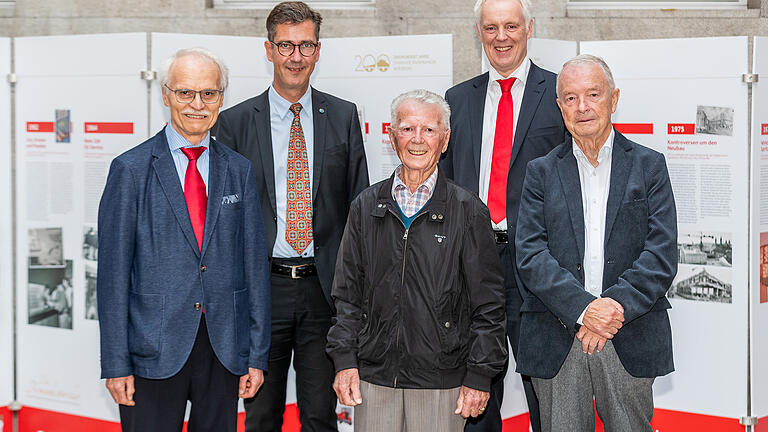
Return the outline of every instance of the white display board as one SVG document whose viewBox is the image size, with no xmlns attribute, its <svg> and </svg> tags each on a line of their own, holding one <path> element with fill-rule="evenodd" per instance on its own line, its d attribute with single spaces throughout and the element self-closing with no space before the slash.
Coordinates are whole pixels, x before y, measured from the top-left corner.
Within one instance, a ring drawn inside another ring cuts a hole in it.
<svg viewBox="0 0 768 432">
<path fill-rule="evenodd" d="M 752 118 L 751 217 L 751 247 L 750 252 L 751 260 L 750 275 L 751 297 L 751 374 L 752 410 L 751 415 L 759 418 L 757 431 L 768 430 L 768 364 L 768 51 L 768 37 L 754 37 L 753 73 L 764 80 L 752 84 Z"/>
<path fill-rule="evenodd" d="M 10 85 L 5 78 L 11 71 L 11 43 L 10 38 L 0 38 L 0 100 L 0 238 L 4 239 L 0 244 L 0 407 L 8 405 L 13 399 L 13 334 L 12 313 L 13 309 L 12 294 L 13 289 L 12 270 L 12 226 L 11 185 L 11 115 L 11 104 Z M 10 422 L 10 419 L 2 418 L 0 422 L 0 431 L 3 431 L 3 422 Z"/>
<path fill-rule="evenodd" d="M 96 307 L 95 283 L 98 248 L 95 240 L 98 206 L 111 160 L 117 155 L 147 139 L 147 88 L 139 73 L 147 67 L 147 37 L 145 33 L 15 38 L 15 70 L 18 76 L 16 91 L 16 194 L 18 350 L 18 398 L 23 405 L 82 416 L 112 420 L 118 419 L 117 409 L 100 380 L 99 335 Z"/>
<path fill-rule="evenodd" d="M 665 154 L 677 205 L 679 269 L 669 295 L 673 307 L 669 312 L 673 330 L 675 373 L 657 379 L 654 386 L 656 408 L 737 419 L 747 413 L 747 323 L 749 259 L 749 236 L 747 223 L 749 212 L 749 166 L 747 86 L 740 78 L 748 69 L 747 37 L 722 38 L 581 42 L 581 52 L 602 56 L 612 70 L 621 95 L 613 122 L 631 139 Z"/>
</svg>

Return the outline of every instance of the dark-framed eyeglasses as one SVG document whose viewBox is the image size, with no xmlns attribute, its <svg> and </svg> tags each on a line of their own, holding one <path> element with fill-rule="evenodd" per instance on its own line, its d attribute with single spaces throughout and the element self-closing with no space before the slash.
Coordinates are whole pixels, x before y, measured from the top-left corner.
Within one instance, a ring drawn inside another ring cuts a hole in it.
<svg viewBox="0 0 768 432">
<path fill-rule="evenodd" d="M 218 103 L 224 90 L 214 89 L 205 89 L 197 91 L 189 89 L 171 89 L 167 84 L 163 85 L 169 90 L 175 94 L 175 97 L 178 103 L 187 104 L 193 102 L 197 94 L 199 94 L 201 101 L 206 104 L 211 104 Z"/>
<path fill-rule="evenodd" d="M 289 41 L 285 41 L 275 42 L 269 41 L 277 47 L 278 53 L 283 56 L 288 57 L 292 55 L 297 47 L 298 47 L 300 54 L 305 57 L 309 57 L 315 54 L 316 51 L 319 44 L 318 42 L 304 41 L 298 44 L 295 44 Z"/>
</svg>

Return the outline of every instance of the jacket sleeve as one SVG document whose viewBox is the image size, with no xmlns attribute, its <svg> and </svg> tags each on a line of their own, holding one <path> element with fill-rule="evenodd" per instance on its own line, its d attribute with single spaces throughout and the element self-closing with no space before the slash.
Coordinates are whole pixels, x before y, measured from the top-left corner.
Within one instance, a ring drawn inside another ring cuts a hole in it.
<svg viewBox="0 0 768 432">
<path fill-rule="evenodd" d="M 469 350 L 466 373 L 463 384 L 476 390 L 489 391 L 492 378 L 502 371 L 507 358 L 507 348 L 505 322 L 505 299 L 503 281 L 503 272 L 492 231 L 490 217 L 487 208 L 479 202 L 464 234 L 463 245 L 460 255 L 460 271 L 468 290 L 471 322 L 468 342 Z"/>
<path fill-rule="evenodd" d="M 562 324 L 575 331 L 578 317 L 595 297 L 583 288 L 583 284 L 569 271 L 561 266 L 549 249 L 550 228 L 545 217 L 546 206 L 553 204 L 546 201 L 546 175 L 543 164 L 547 159 L 538 159 L 528 164 L 527 170 L 523 186 L 515 236 L 517 266 L 520 279 L 523 283 L 519 287 L 524 300 L 529 296 L 525 291 L 526 289 L 532 293 L 560 320 Z M 564 218 L 569 218 L 568 213 L 557 216 Z M 570 199 L 580 199 L 578 196 Z"/>
<path fill-rule="evenodd" d="M 211 135 L 215 137 L 216 141 L 238 152 L 236 136 L 234 134 L 235 129 L 231 126 L 230 115 L 230 110 L 226 110 L 219 114 L 217 121 L 211 131 Z"/>
<path fill-rule="evenodd" d="M 347 169 L 347 174 L 348 184 L 347 188 L 349 195 L 346 201 L 351 203 L 358 194 L 369 186 L 369 180 L 367 163 L 358 113 L 356 106 L 353 105 L 350 122 L 348 141 L 349 145 Z"/>
<path fill-rule="evenodd" d="M 454 123 L 455 121 L 455 117 L 453 111 L 454 105 L 452 104 L 454 89 L 448 89 L 445 94 L 445 99 L 451 108 L 452 110 L 451 114 L 450 125 L 452 132 L 449 138 L 449 143 L 445 152 L 440 156 L 439 165 L 440 173 L 452 180 L 454 179 L 453 158 L 453 152 L 455 145 L 455 140 L 457 136 Z"/>
<path fill-rule="evenodd" d="M 643 250 L 633 264 L 619 276 L 617 283 L 604 290 L 601 296 L 612 298 L 620 303 L 624 309 L 625 325 L 650 310 L 659 298 L 665 296 L 677 272 L 677 225 L 676 210 L 673 193 L 664 157 L 658 153 L 647 182 L 648 230 Z"/>
<path fill-rule="evenodd" d="M 356 199 L 352 204 L 338 253 L 332 291 L 332 295 L 337 312 L 327 338 L 327 352 L 334 362 L 336 372 L 345 369 L 358 367 L 357 355 L 358 351 L 358 335 L 362 326 L 362 307 L 365 276 L 362 263 L 361 242 L 360 200 Z"/>
<path fill-rule="evenodd" d="M 131 171 L 120 159 L 114 159 L 111 165 L 105 188 L 100 201 L 98 216 L 98 241 L 99 247 L 97 280 L 98 314 L 100 328 L 101 378 L 112 378 L 132 375 L 134 371 L 129 352 L 128 341 L 128 314 L 135 246 L 135 235 L 137 224 L 138 198 L 135 180 Z"/>
<path fill-rule="evenodd" d="M 259 199 L 257 193 L 257 186 L 252 167 L 248 162 L 248 171 L 244 188 L 244 252 L 245 285 L 249 290 L 250 342 L 249 367 L 267 371 L 271 331 L 271 299 L 268 262 L 266 252 L 266 244 Z"/>
</svg>

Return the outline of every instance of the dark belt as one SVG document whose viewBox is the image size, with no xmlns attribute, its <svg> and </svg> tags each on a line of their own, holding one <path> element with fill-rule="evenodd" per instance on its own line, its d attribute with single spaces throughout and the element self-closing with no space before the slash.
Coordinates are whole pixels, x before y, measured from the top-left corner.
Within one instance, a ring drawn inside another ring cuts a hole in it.
<svg viewBox="0 0 768 432">
<path fill-rule="evenodd" d="M 293 279 L 298 279 L 316 275 L 317 273 L 315 264 L 307 263 L 309 264 L 291 265 L 280 264 L 273 262 L 271 266 L 271 273 L 283 276 L 287 276 Z"/>
<path fill-rule="evenodd" d="M 505 230 L 494 230 L 494 234 L 496 243 L 499 244 L 507 244 L 508 242 L 508 232 Z"/>
</svg>

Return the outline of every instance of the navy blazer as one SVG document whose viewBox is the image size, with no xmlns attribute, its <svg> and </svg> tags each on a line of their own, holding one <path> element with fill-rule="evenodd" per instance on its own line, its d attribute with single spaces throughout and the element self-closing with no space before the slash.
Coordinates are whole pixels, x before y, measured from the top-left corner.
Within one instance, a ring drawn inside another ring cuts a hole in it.
<svg viewBox="0 0 768 432">
<path fill-rule="evenodd" d="M 531 63 L 524 92 L 514 138 L 507 184 L 507 224 L 512 257 L 514 257 L 514 236 L 525 169 L 529 161 L 545 155 L 560 144 L 568 135 L 559 108 L 556 103 L 556 75 Z M 464 188 L 477 194 L 479 190 L 479 178 L 483 128 L 483 118 L 489 75 L 485 73 L 455 86 L 446 92 L 446 99 L 451 108 L 451 135 L 449 145 L 440 162 L 440 172 Z M 508 330 L 516 329 L 522 300 L 517 291 L 514 277 L 505 281 L 507 308 Z M 514 262 L 504 263 L 512 268 L 509 272 L 514 270 Z"/>
<path fill-rule="evenodd" d="M 671 306 L 665 295 L 677 271 L 677 225 L 675 204 L 664 155 L 633 142 L 616 131 L 613 148 L 611 172 L 606 214 L 602 297 L 611 297 L 623 306 L 625 323 L 611 341 L 626 371 L 637 377 L 657 377 L 673 371 L 671 330 L 667 311 Z M 582 312 L 595 297 L 584 289 L 584 225 L 578 169 L 570 139 L 546 156 L 529 163 L 523 189 L 516 236 L 518 270 L 523 286 L 519 287 L 524 301 L 521 311 L 521 337 L 516 371 L 535 377 L 553 378 L 565 360 L 578 328 L 576 321 Z"/>
<path fill-rule="evenodd" d="M 334 305 L 330 295 L 337 254 L 352 200 L 369 185 L 368 172 L 359 119 L 356 106 L 352 103 L 311 88 L 314 136 L 313 182 L 312 191 L 314 253 L 318 276 L 327 302 L 333 310 Z M 218 141 L 248 158 L 254 166 L 267 242 L 267 253 L 271 257 L 277 233 L 275 183 L 268 90 L 222 112 L 212 132 Z"/>
<path fill-rule="evenodd" d="M 207 207 L 202 247 L 200 252 L 191 224 L 181 184 L 163 130 L 152 138 L 115 158 L 112 163 L 100 204 L 98 221 L 99 265 L 97 284 L 101 345 L 102 379 L 132 375 L 154 379 L 167 378 L 177 373 L 187 360 L 195 340 L 202 312 L 196 303 L 204 305 L 206 322 L 212 347 L 221 363 L 233 374 L 244 375 L 249 367 L 267 370 L 270 336 L 270 295 L 265 243 L 254 174 L 248 160 L 212 139 L 210 143 L 210 166 Z"/>
</svg>

